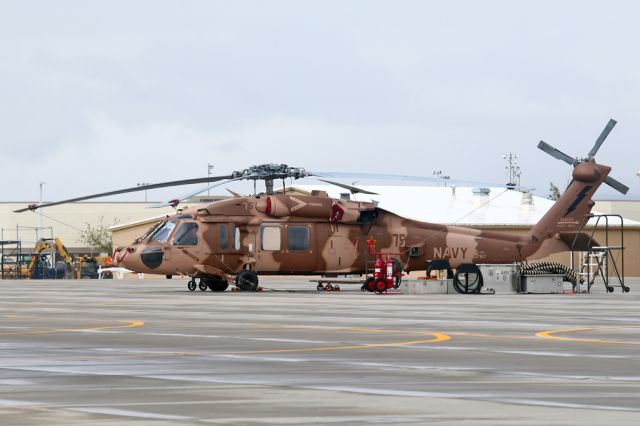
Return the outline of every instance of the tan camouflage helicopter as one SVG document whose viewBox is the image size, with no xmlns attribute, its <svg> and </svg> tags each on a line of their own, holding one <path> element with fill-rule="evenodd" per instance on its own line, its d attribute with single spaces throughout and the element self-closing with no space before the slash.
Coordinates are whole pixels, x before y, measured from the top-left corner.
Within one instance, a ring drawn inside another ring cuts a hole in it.
<svg viewBox="0 0 640 426">
<path fill-rule="evenodd" d="M 405 218 L 379 207 L 375 203 L 329 198 L 325 191 L 315 191 L 308 195 L 273 193 L 274 180 L 289 178 L 297 179 L 309 176 L 331 177 L 339 174 L 307 172 L 303 169 L 271 164 L 253 167 L 230 175 L 168 182 L 92 195 L 41 205 L 32 205 L 17 212 L 70 202 L 149 189 L 206 182 L 217 182 L 197 192 L 232 181 L 246 179 L 265 182 L 266 193 L 247 196 L 236 194 L 231 198 L 177 211 L 128 246 L 115 249 L 114 262 L 135 272 L 190 276 L 189 289 L 194 290 L 198 279 L 201 290 L 224 291 L 232 281 L 241 290 L 252 291 L 258 287 L 259 275 L 365 274 L 369 257 L 367 241 L 375 240 L 378 251 L 397 253 L 394 260 L 396 270 L 456 269 L 456 281 L 471 274 L 482 277 L 477 264 L 525 262 L 569 249 L 567 242 L 588 218 L 593 205 L 592 196 L 603 182 L 625 194 L 628 187 L 608 176 L 612 168 L 595 162 L 594 156 L 616 123 L 611 119 L 585 159 L 575 159 L 541 141 L 538 146 L 541 150 L 573 166 L 572 180 L 560 198 L 535 226 L 525 235 L 520 235 L 422 222 Z M 483 280 L 477 280 L 456 288 L 465 293 L 479 292 Z M 371 193 L 350 185 L 324 180 L 356 193 Z M 169 204 L 176 206 L 180 200 L 173 200 Z M 369 280 L 367 290 L 375 289 Z"/>
</svg>

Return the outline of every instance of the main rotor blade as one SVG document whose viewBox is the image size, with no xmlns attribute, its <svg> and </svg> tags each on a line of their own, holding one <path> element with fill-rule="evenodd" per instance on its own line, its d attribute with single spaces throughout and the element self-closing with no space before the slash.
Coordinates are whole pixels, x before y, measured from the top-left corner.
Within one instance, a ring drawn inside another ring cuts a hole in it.
<svg viewBox="0 0 640 426">
<path fill-rule="evenodd" d="M 148 207 L 152 208 L 158 208 L 170 206 L 176 206 L 182 201 L 202 193 L 208 190 L 224 185 L 233 181 L 248 179 L 252 178 L 250 177 L 243 176 L 236 178 L 223 180 L 223 181 L 212 184 L 205 187 L 201 187 L 196 190 L 180 196 L 174 199 L 164 202 L 156 204 Z"/>
<path fill-rule="evenodd" d="M 355 179 L 387 181 L 397 181 L 421 183 L 428 182 L 451 186 L 487 187 L 497 187 L 520 188 L 520 187 L 509 186 L 501 183 L 492 183 L 451 179 L 446 179 L 431 177 L 404 175 L 368 173 L 323 172 L 311 172 L 310 175 L 319 178 L 350 179 Z"/>
<path fill-rule="evenodd" d="M 33 204 L 25 208 L 13 211 L 19 213 L 40 208 L 47 207 L 80 201 L 127 193 L 174 186 L 178 186 L 209 182 L 213 182 L 226 179 L 231 179 L 233 176 L 227 175 L 225 176 L 217 176 L 171 181 L 161 183 L 139 186 L 113 191 L 73 198 L 55 202 L 38 205 Z"/>
<path fill-rule="evenodd" d="M 353 186 L 348 185 L 341 183 L 336 182 L 323 179 L 317 179 L 319 180 L 348 190 L 353 194 L 361 193 L 365 194 L 374 195 L 378 195 L 377 193 L 369 191 Z"/>
<path fill-rule="evenodd" d="M 610 186 L 614 189 L 622 193 L 622 194 L 626 194 L 628 192 L 629 188 L 625 185 L 613 178 L 608 176 L 604 181 L 604 183 L 608 184 Z"/>
<path fill-rule="evenodd" d="M 588 154 L 588 158 L 591 160 L 595 156 L 599 149 L 602 144 L 617 123 L 614 119 L 610 119 L 609 121 L 596 141 L 594 146 Z"/>
<path fill-rule="evenodd" d="M 538 148 L 547 153 L 555 158 L 565 162 L 570 165 L 574 166 L 580 162 L 576 159 L 571 157 L 559 150 L 541 140 L 538 145 Z"/>
</svg>

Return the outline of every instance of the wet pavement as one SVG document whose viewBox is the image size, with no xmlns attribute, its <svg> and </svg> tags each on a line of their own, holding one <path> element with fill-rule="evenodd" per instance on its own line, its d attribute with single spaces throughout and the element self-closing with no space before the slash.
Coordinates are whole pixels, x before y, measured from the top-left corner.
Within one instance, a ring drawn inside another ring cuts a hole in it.
<svg viewBox="0 0 640 426">
<path fill-rule="evenodd" d="M 598 286 L 593 294 L 563 295 L 414 295 L 361 293 L 358 286 L 342 286 L 342 291 L 318 293 L 305 279 L 273 278 L 262 280 L 270 291 L 251 293 L 186 291 L 186 280 L 0 281 L 0 425 L 161 423 L 166 424 L 350 424 L 563 425 L 640 424 L 640 280 L 630 280 L 631 294 L 606 294 Z"/>
</svg>

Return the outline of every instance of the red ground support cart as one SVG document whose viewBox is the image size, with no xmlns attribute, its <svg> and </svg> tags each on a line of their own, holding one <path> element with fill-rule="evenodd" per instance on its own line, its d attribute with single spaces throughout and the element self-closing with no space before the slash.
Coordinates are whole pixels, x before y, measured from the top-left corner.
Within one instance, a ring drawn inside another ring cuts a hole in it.
<svg viewBox="0 0 640 426">
<path fill-rule="evenodd" d="M 367 242 L 369 256 L 373 257 L 373 275 L 368 277 L 362 287 L 363 291 L 367 291 L 379 293 L 383 293 L 392 288 L 398 288 L 400 284 L 403 275 L 400 261 L 392 256 L 401 256 L 401 253 L 384 253 L 377 251 L 375 245 L 376 241 L 370 238 Z"/>
</svg>

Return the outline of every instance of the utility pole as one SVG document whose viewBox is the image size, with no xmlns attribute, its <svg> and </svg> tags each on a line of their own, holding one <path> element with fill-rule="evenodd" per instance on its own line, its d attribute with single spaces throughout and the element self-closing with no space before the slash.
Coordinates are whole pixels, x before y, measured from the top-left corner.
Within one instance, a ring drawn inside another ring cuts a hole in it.
<svg viewBox="0 0 640 426">
<path fill-rule="evenodd" d="M 214 167 L 214 165 L 210 163 L 208 163 L 207 166 L 208 171 L 207 173 L 208 177 L 211 177 L 212 175 L 212 171 Z M 209 197 L 210 195 L 210 189 L 208 189 L 207 194 Z"/>
</svg>

